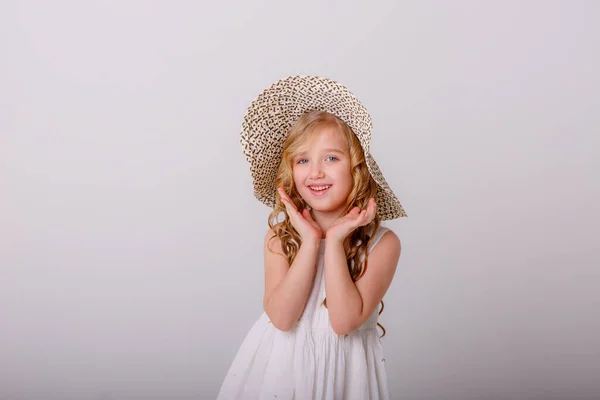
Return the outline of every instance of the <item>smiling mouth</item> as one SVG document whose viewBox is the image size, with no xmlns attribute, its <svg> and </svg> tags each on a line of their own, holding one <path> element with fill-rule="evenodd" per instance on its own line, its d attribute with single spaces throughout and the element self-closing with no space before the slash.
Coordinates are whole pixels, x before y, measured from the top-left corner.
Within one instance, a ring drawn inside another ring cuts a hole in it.
<svg viewBox="0 0 600 400">
<path fill-rule="evenodd" d="M 327 192 L 328 190 L 332 185 L 310 185 L 312 186 L 308 186 L 308 187 L 313 194 L 317 195 L 321 195 Z"/>
</svg>

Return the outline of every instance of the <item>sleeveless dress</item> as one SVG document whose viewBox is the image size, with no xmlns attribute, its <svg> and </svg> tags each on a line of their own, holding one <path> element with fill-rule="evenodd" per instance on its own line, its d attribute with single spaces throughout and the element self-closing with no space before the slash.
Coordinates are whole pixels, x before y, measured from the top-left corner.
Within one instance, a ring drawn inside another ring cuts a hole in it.
<svg viewBox="0 0 600 400">
<path fill-rule="evenodd" d="M 264 312 L 252 327 L 242 343 L 222 384 L 217 400 L 277 399 L 282 400 L 374 400 L 389 399 L 388 385 L 382 346 L 377 328 L 378 307 L 361 327 L 346 336 L 336 334 L 331 327 L 327 308 L 323 304 L 325 289 L 323 262 L 325 243 L 322 239 L 320 246 L 314 284 L 303 313 L 296 326 L 287 332 L 277 330 Z M 388 229 L 381 226 L 375 234 L 369 249 L 369 253 Z"/>
</svg>

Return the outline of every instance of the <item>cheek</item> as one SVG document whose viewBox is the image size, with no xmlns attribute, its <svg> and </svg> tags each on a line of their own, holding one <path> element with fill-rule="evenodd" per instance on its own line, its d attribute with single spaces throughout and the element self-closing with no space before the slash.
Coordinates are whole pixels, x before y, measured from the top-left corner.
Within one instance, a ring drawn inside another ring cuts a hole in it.
<svg viewBox="0 0 600 400">
<path fill-rule="evenodd" d="M 353 186 L 353 180 L 351 175 L 347 175 L 345 178 L 345 185 L 348 190 L 351 190 Z"/>
<path fill-rule="evenodd" d="M 348 193 L 348 194 L 352 191 L 353 185 L 353 179 L 351 174 L 345 173 L 343 178 L 344 182 L 345 189 Z"/>
<path fill-rule="evenodd" d="M 298 168 L 294 168 L 294 169 L 292 172 L 293 181 L 297 188 L 301 184 L 303 180 L 302 175 L 302 171 Z"/>
<path fill-rule="evenodd" d="M 340 168 L 336 171 L 335 172 L 335 179 L 339 182 L 347 186 L 349 185 L 352 186 L 352 182 L 353 180 L 351 172 L 347 166 L 344 166 L 344 168 Z"/>
</svg>

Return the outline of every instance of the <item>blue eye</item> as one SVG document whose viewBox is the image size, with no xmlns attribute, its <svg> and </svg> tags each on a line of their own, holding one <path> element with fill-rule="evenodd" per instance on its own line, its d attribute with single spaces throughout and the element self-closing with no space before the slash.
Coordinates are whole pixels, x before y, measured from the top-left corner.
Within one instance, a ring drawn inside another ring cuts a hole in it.
<svg viewBox="0 0 600 400">
<path fill-rule="evenodd" d="M 328 156 L 327 159 L 327 161 L 337 161 L 338 159 L 337 157 L 333 156 Z"/>
<path fill-rule="evenodd" d="M 303 159 L 299 159 L 297 162 L 297 164 L 303 164 L 309 160 Z"/>
</svg>

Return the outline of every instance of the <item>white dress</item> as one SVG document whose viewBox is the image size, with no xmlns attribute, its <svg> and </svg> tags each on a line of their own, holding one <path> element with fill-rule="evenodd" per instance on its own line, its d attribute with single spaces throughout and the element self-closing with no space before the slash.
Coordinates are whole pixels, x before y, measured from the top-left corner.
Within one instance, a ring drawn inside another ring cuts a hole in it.
<svg viewBox="0 0 600 400">
<path fill-rule="evenodd" d="M 288 332 L 277 330 L 264 312 L 253 326 L 242 343 L 222 384 L 217 400 L 261 399 L 296 400 L 364 400 L 389 399 L 388 385 L 382 346 L 377 328 L 378 307 L 365 323 L 355 331 L 346 336 L 336 334 L 331 326 L 327 309 L 323 304 L 325 289 L 323 270 L 324 243 L 322 239 L 319 252 L 317 269 L 313 288 L 298 324 Z M 375 246 L 388 228 L 380 227 L 373 239 L 368 252 Z"/>
</svg>

